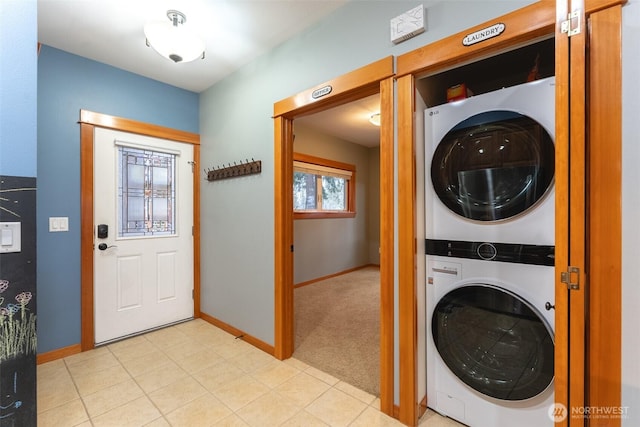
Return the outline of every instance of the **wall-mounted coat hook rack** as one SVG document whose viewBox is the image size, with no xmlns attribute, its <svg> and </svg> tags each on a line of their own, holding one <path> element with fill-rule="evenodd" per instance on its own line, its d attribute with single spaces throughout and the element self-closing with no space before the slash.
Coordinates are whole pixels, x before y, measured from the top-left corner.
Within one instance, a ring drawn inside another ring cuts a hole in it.
<svg viewBox="0 0 640 427">
<path fill-rule="evenodd" d="M 252 158 L 250 162 L 247 158 L 239 163 L 233 162 L 233 165 L 229 164 L 215 167 L 212 169 L 205 170 L 208 181 L 213 181 L 261 173 L 261 161 L 257 159 L 257 161 Z"/>
</svg>

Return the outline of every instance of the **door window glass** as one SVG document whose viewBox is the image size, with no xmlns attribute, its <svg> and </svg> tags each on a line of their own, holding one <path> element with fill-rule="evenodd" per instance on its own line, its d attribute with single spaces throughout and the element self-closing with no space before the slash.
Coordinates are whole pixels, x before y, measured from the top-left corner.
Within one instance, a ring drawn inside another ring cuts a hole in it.
<svg viewBox="0 0 640 427">
<path fill-rule="evenodd" d="M 529 117 L 510 111 L 490 111 L 473 116 L 460 123 L 446 134 L 435 150 L 431 167 L 431 177 L 435 191 L 439 198 L 450 210 L 466 218 L 482 221 L 494 221 L 509 218 L 524 212 L 542 198 L 552 183 L 555 169 L 554 144 L 548 132 L 539 124 Z"/>
<path fill-rule="evenodd" d="M 176 158 L 175 154 L 123 146 L 119 146 L 118 151 L 118 194 L 117 201 L 118 223 L 118 237 L 173 235 L 176 234 L 175 224 L 176 216 L 175 172 Z"/>
<path fill-rule="evenodd" d="M 527 302 L 501 288 L 482 284 L 475 284 L 455 289 L 444 296 L 438 303 L 433 313 L 432 332 L 436 348 L 445 364 L 463 382 L 477 391 L 497 399 L 514 401 L 532 398 L 545 391 L 552 381 L 554 373 L 554 343 L 549 327 L 537 312 Z"/>
</svg>

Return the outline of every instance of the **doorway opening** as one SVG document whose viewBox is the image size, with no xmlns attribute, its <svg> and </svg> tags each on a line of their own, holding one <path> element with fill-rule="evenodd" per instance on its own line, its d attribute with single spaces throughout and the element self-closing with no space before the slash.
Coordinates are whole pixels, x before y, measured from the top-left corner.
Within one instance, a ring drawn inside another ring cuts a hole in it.
<svg viewBox="0 0 640 427">
<path fill-rule="evenodd" d="M 380 269 L 380 388 L 381 410 L 388 415 L 393 413 L 393 224 L 393 59 L 389 57 L 274 104 L 275 178 L 275 294 L 275 355 L 282 360 L 291 357 L 294 351 L 294 256 L 293 185 L 294 120 L 379 93 L 381 125 L 379 129 L 380 145 Z"/>
<path fill-rule="evenodd" d="M 380 364 L 380 242 L 380 128 L 370 122 L 370 117 L 380 112 L 380 95 L 376 94 L 346 104 L 296 119 L 294 123 L 294 323 L 294 348 L 293 357 L 306 363 L 375 396 L 379 396 Z"/>
<path fill-rule="evenodd" d="M 95 329 L 95 300 L 94 283 L 95 279 L 94 256 L 95 247 L 96 227 L 94 223 L 94 146 L 96 129 L 106 129 L 189 144 L 193 146 L 193 165 L 198 165 L 200 154 L 199 146 L 200 140 L 199 135 L 187 132 L 88 111 L 81 109 L 79 119 L 81 135 L 80 141 L 81 177 L 81 350 L 86 351 L 95 347 L 96 340 Z M 200 184 L 198 167 L 192 167 L 193 191 L 192 221 L 193 297 L 193 318 L 200 317 L 200 209 L 199 194 Z"/>
</svg>

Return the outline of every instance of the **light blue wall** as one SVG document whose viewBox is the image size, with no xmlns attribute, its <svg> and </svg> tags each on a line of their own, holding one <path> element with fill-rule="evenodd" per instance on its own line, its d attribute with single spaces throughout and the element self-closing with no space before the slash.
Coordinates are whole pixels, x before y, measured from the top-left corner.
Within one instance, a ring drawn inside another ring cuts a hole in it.
<svg viewBox="0 0 640 427">
<path fill-rule="evenodd" d="M 36 123 L 37 119 L 36 100 L 37 87 L 36 72 L 37 37 L 37 13 L 35 0 L 1 0 L 0 5 L 0 16 L 2 20 L 0 27 L 0 50 L 2 57 L 0 61 L 0 174 L 13 176 L 36 177 Z"/>
<path fill-rule="evenodd" d="M 38 238 L 38 352 L 44 352 L 79 343 L 80 339 L 80 135 L 78 122 L 80 109 L 84 109 L 196 133 L 199 131 L 198 94 L 180 89 L 44 45 L 38 59 L 38 160 L 37 164 L 38 180 L 37 216 Z M 69 216 L 69 232 L 48 233 L 48 219 L 52 216 Z"/>
<path fill-rule="evenodd" d="M 640 48 L 640 0 L 630 0 L 623 8 L 623 76 L 622 80 L 623 98 L 623 112 L 622 195 L 622 247 L 623 251 L 622 268 L 622 405 L 628 408 L 627 418 L 623 419 L 622 426 L 629 427 L 640 425 L 640 347 L 640 336 L 637 329 L 640 322 L 640 288 L 637 283 L 640 276 L 640 229 L 638 225 L 638 214 L 640 210 L 640 193 L 637 188 L 640 181 L 640 169 L 637 164 L 640 159 L 640 145 L 637 140 L 640 133 L 640 123 L 637 118 L 640 107 L 640 82 L 637 77 L 640 72 L 640 59 L 638 55 Z"/>
<path fill-rule="evenodd" d="M 202 259 L 202 311 L 232 325 L 270 344 L 274 344 L 274 272 L 273 199 L 274 195 L 273 144 L 273 103 L 338 76 L 390 55 L 396 56 L 521 7 L 532 1 L 430 1 L 354 1 L 337 10 L 313 28 L 292 39 L 253 62 L 201 94 L 200 115 L 203 166 L 213 166 L 251 157 L 263 160 L 263 173 L 249 178 L 207 183 L 202 187 Z M 421 3 L 426 6 L 427 32 L 398 45 L 390 43 L 389 20 Z"/>
</svg>

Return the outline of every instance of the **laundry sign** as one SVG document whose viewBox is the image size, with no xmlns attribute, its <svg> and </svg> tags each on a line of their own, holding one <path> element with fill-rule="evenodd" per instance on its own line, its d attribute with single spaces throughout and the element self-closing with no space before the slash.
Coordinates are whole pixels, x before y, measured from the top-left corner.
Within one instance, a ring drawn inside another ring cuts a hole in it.
<svg viewBox="0 0 640 427">
<path fill-rule="evenodd" d="M 498 23 L 491 26 L 467 35 L 463 38 L 462 42 L 464 46 L 470 46 L 477 43 L 481 42 L 494 37 L 498 36 L 503 33 L 506 27 L 504 23 Z"/>
</svg>

